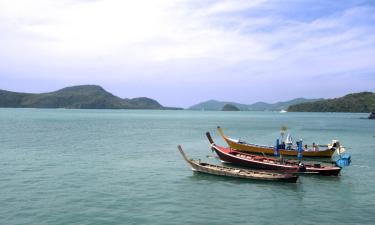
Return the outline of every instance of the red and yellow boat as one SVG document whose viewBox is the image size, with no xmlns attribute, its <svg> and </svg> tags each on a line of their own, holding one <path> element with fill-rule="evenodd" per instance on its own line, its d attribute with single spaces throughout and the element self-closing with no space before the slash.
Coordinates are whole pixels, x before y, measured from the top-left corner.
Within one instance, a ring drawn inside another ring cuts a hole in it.
<svg viewBox="0 0 375 225">
<path fill-rule="evenodd" d="M 217 127 L 220 134 L 230 147 L 231 148 L 239 151 L 252 153 L 273 155 L 275 151 L 273 146 L 266 146 L 248 143 L 241 140 L 230 138 L 225 135 L 221 127 Z M 328 158 L 332 157 L 337 148 L 344 149 L 340 145 L 338 141 L 334 140 L 331 144 L 326 145 L 324 150 L 313 151 L 312 149 L 305 149 L 302 153 L 303 157 L 317 157 L 324 158 L 322 157 Z M 278 149 L 279 153 L 284 156 L 297 156 L 298 152 L 297 148 L 286 149 Z"/>
</svg>

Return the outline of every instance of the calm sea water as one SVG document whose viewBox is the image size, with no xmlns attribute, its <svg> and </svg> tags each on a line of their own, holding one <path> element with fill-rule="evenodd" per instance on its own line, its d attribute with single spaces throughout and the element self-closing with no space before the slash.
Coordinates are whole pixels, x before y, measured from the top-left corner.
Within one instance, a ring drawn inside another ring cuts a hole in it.
<svg viewBox="0 0 375 225">
<path fill-rule="evenodd" d="M 375 122 L 363 119 L 368 114 L 326 113 L 229 112 L 92 110 L 0 109 L 0 224 L 8 225 L 19 224 L 151 224 L 155 225 L 182 224 L 375 224 Z M 351 166 L 344 169 L 340 177 L 304 176 L 295 184 L 246 181 L 193 173 L 178 153 L 175 145 L 182 144 L 189 156 L 219 164 L 216 158 L 206 158 L 211 154 L 204 132 L 211 131 L 218 144 L 224 144 L 215 129 L 220 124 L 228 136 L 241 138 L 258 143 L 273 145 L 282 125 L 287 125 L 295 138 L 303 138 L 304 142 L 326 144 L 334 138 L 341 140 L 342 144 L 349 147 L 353 162 Z"/>
</svg>

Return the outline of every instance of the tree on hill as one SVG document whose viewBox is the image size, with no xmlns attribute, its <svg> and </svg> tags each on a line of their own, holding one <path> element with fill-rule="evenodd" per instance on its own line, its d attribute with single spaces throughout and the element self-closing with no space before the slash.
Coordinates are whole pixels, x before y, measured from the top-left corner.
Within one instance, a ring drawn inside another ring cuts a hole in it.
<svg viewBox="0 0 375 225">
<path fill-rule="evenodd" d="M 240 111 L 240 109 L 235 106 L 230 104 L 227 104 L 223 106 L 222 111 Z"/>
<path fill-rule="evenodd" d="M 315 102 L 296 104 L 288 107 L 288 111 L 295 112 L 370 112 L 375 110 L 375 93 L 369 92 L 363 92 L 350 94 L 339 98 L 337 98 L 317 101 Z"/>
</svg>

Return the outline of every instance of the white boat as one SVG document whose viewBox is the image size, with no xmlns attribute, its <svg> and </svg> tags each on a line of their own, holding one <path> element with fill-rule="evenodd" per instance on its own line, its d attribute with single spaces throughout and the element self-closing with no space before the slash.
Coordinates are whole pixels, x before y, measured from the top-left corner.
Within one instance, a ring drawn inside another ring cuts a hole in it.
<svg viewBox="0 0 375 225">
<path fill-rule="evenodd" d="M 286 113 L 288 111 L 284 110 L 281 110 L 280 113 Z"/>
</svg>

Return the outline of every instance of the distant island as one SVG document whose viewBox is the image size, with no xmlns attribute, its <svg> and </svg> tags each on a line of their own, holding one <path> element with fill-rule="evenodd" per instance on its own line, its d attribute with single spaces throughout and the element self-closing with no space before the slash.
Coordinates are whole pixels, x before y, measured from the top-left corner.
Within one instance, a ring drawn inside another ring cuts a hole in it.
<svg viewBox="0 0 375 225">
<path fill-rule="evenodd" d="M 5 108 L 58 108 L 81 109 L 140 109 L 179 110 L 183 108 L 161 106 L 163 105 L 153 99 L 145 97 L 133 98 L 121 98 L 114 95 L 97 85 L 81 85 L 63 88 L 56 91 L 45 93 L 25 93 L 0 90 L 0 107 Z M 286 110 L 289 112 L 362 112 L 367 113 L 375 111 L 375 93 L 369 92 L 361 92 L 346 95 L 342 97 L 330 99 L 312 99 L 298 98 L 288 101 L 272 103 L 258 102 L 249 105 L 240 103 L 211 100 L 194 105 L 188 108 L 188 110 L 211 111 L 277 111 Z M 374 120 L 375 116 L 373 112 L 369 118 Z"/>
<path fill-rule="evenodd" d="M 249 105 L 233 102 L 227 102 L 223 101 L 211 100 L 194 105 L 188 108 L 189 110 L 210 111 L 218 111 L 222 110 L 225 105 L 228 104 L 232 105 L 238 108 L 239 110 L 244 111 L 276 111 L 285 110 L 291 105 L 292 105 L 305 102 L 312 102 L 321 100 L 323 99 L 313 99 L 297 98 L 289 101 L 272 103 L 258 102 Z"/>
<path fill-rule="evenodd" d="M 230 104 L 227 104 L 223 106 L 222 111 L 240 111 L 240 109 L 239 108 L 235 106 Z"/>
<path fill-rule="evenodd" d="M 288 109 L 289 112 L 360 112 L 367 113 L 375 110 L 375 93 L 369 92 L 362 92 L 358 93 L 349 94 L 339 98 L 329 99 L 306 103 L 302 103 L 289 106 Z"/>
<path fill-rule="evenodd" d="M 52 92 L 38 94 L 13 92 L 4 90 L 0 90 L 0 107 L 13 108 L 59 108 L 82 109 L 159 109 L 163 110 L 168 109 L 179 109 L 181 108 L 167 107 L 163 106 L 156 101 L 150 98 L 142 97 L 130 99 L 123 99 L 112 94 L 103 89 L 101 86 L 95 85 L 80 85 L 76 86 L 68 87 Z"/>
<path fill-rule="evenodd" d="M 230 105 L 235 107 L 242 111 L 280 111 L 285 110 L 289 112 L 364 112 L 366 113 L 375 111 L 375 93 L 369 92 L 361 92 L 359 93 L 354 93 L 346 95 L 342 97 L 330 99 L 314 99 L 298 98 L 288 101 L 272 103 L 258 102 L 251 104 L 243 104 L 234 102 L 230 102 L 213 100 L 206 101 L 192 106 L 188 108 L 188 110 L 211 111 L 221 111 L 225 105 Z M 372 114 L 371 118 L 375 118 L 375 114 Z"/>
</svg>

